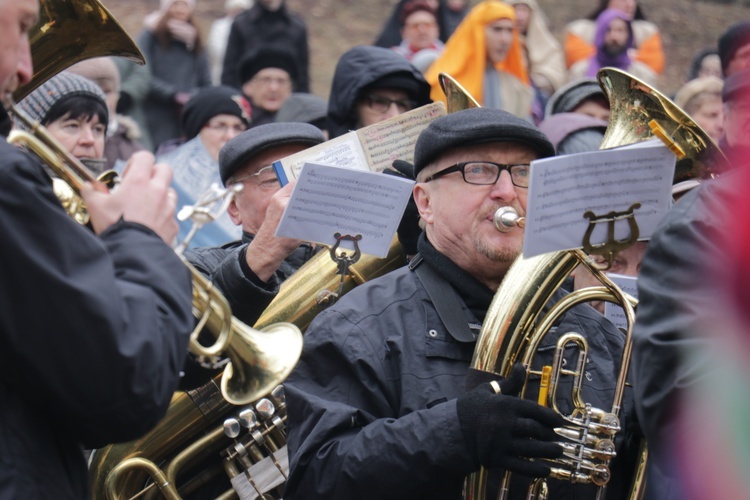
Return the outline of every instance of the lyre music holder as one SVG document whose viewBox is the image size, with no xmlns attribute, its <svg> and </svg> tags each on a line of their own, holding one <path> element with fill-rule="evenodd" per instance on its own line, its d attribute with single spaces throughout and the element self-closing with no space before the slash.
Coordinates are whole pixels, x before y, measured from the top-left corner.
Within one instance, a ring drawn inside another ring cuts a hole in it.
<svg viewBox="0 0 750 500">
<path fill-rule="evenodd" d="M 639 234 L 639 228 L 634 213 L 635 210 L 641 207 L 641 203 L 637 202 L 631 205 L 627 210 L 621 212 L 611 211 L 603 215 L 597 215 L 593 212 L 589 210 L 584 213 L 584 218 L 590 219 L 583 240 L 583 251 L 587 254 L 591 254 L 600 255 L 606 258 L 606 267 L 601 270 L 611 269 L 614 259 L 614 254 L 631 246 L 638 240 Z M 591 239 L 596 223 L 607 223 L 607 237 L 604 242 L 595 244 L 591 243 Z M 626 219 L 629 229 L 629 237 L 618 240 L 615 236 L 615 223 Z"/>
<path fill-rule="evenodd" d="M 332 292 L 329 290 L 323 290 L 319 292 L 316 298 L 317 304 L 324 307 L 332 305 L 342 294 L 345 279 L 349 272 L 349 267 L 357 262 L 361 256 L 361 252 L 359 248 L 358 242 L 362 239 L 362 235 L 345 235 L 337 232 L 333 235 L 337 242 L 331 248 L 329 252 L 331 258 L 337 265 L 337 272 L 340 276 L 339 286 L 337 292 Z M 338 251 L 342 241 L 351 241 L 354 246 L 353 254 L 349 255 L 346 251 Z"/>
</svg>

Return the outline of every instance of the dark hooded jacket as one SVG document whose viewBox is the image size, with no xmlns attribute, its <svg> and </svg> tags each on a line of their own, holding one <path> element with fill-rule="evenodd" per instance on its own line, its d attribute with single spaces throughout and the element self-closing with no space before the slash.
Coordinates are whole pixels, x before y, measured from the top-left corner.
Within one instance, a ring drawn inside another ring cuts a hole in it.
<svg viewBox="0 0 750 500">
<path fill-rule="evenodd" d="M 278 11 L 272 12 L 265 9 L 260 3 L 256 3 L 252 8 L 238 15 L 232 24 L 228 39 L 221 80 L 222 84 L 238 88 L 242 86 L 239 75 L 239 63 L 244 55 L 249 51 L 262 45 L 284 46 L 294 54 L 297 67 L 297 73 L 294 90 L 300 92 L 309 92 L 309 53 L 307 27 L 303 19 L 289 12 L 285 4 L 280 7 Z"/>
<path fill-rule="evenodd" d="M 383 77 L 397 73 L 402 73 L 414 78 L 418 83 L 419 90 L 418 94 L 412 97 L 416 102 L 417 107 L 431 102 L 429 95 L 430 87 L 419 71 L 415 68 L 403 57 L 391 50 L 372 46 L 357 46 L 346 52 L 340 59 L 337 65 L 333 79 L 328 105 L 328 128 L 330 138 L 335 138 L 357 128 L 357 120 L 355 112 L 356 103 L 361 91 Z"/>
</svg>

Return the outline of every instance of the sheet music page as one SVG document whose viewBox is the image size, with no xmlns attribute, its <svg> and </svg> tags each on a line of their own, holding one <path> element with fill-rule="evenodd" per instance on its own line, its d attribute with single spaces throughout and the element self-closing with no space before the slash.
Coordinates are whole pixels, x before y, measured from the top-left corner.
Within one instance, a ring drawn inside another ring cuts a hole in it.
<svg viewBox="0 0 750 500">
<path fill-rule="evenodd" d="M 624 311 L 620 306 L 610 302 L 604 302 L 604 316 L 618 328 L 627 329 L 627 323 Z M 607 276 L 626 293 L 638 299 L 637 281 L 636 277 L 612 273 L 607 273 Z"/>
<path fill-rule="evenodd" d="M 361 129 L 357 131 L 372 171 L 380 172 L 391 166 L 394 160 L 399 159 L 413 163 L 414 146 L 419 135 L 429 123 L 438 117 L 446 114 L 445 105 L 439 101 L 415 109 Z"/>
<path fill-rule="evenodd" d="M 358 244 L 361 251 L 382 258 L 386 256 L 410 196 L 414 182 L 401 177 L 313 163 L 305 163 L 275 235 L 333 246 L 336 241 L 334 233 L 363 236 Z M 353 244 L 345 240 L 339 247 L 353 250 Z"/>
<path fill-rule="evenodd" d="M 414 146 L 419 134 L 433 119 L 446 114 L 446 107 L 441 101 L 423 106 L 372 125 L 348 133 L 274 162 L 273 166 L 282 186 L 299 177 L 302 165 L 306 162 L 377 172 L 391 166 L 394 160 L 399 159 L 413 163 Z"/>
<path fill-rule="evenodd" d="M 369 170 L 370 166 L 356 132 L 350 132 L 336 138 L 296 153 L 273 163 L 274 170 L 279 178 L 281 185 L 286 185 L 290 180 L 297 179 L 305 162 L 362 170 Z"/>
<path fill-rule="evenodd" d="M 676 160 L 675 156 L 659 139 L 621 148 L 556 157 L 533 161 L 527 205 L 525 236 L 523 255 L 527 257 L 554 251 L 581 248 L 590 220 L 583 216 L 588 210 L 599 216 L 612 212 L 624 212 L 637 202 L 641 204 L 634 212 L 640 235 L 638 239 L 647 239 L 672 205 L 671 189 Z M 593 244 L 598 244 L 608 240 L 608 223 L 602 222 L 595 225 L 589 241 Z M 627 219 L 614 223 L 614 237 L 619 240 L 629 237 L 630 231 Z"/>
</svg>

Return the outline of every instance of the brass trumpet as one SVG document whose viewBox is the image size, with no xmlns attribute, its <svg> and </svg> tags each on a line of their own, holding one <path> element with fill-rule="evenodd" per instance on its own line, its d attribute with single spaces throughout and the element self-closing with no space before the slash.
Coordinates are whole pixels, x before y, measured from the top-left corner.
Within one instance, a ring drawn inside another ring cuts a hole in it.
<svg viewBox="0 0 750 500">
<path fill-rule="evenodd" d="M 254 330 L 233 317 L 226 299 L 191 265 L 183 259 L 193 277 L 193 307 L 195 315 L 200 319 L 198 326 L 191 336 L 190 345 L 197 355 L 212 356 L 224 351 L 231 361 L 227 366 L 221 384 L 224 397 L 235 404 L 246 404 L 269 392 L 290 373 L 301 353 L 302 341 L 301 333 L 296 326 L 289 324 L 271 325 L 268 330 L 272 335 Z M 40 20 L 30 34 L 33 62 L 38 68 L 31 83 L 17 90 L 16 96 L 25 95 L 49 77 L 75 62 L 91 57 L 109 54 L 125 54 L 143 61 L 140 51 L 132 40 L 111 15 L 97 0 L 58 1 L 41 0 Z M 5 100 L 9 111 L 29 129 L 29 133 L 17 131 L 9 136 L 8 142 L 21 144 L 41 158 L 71 189 L 77 197 L 84 182 L 100 183 L 83 163 L 72 155 L 40 124 L 33 121 L 13 105 L 13 99 L 9 98 Z M 197 335 L 204 325 L 219 339 L 213 347 L 205 348 L 198 343 Z M 51 50 L 51 47 L 67 47 L 68 51 Z M 72 36 L 61 43 L 59 37 Z M 97 38 L 103 34 L 107 40 L 101 41 Z M 68 53 L 75 54 L 66 59 Z M 83 202 L 75 202 L 79 207 Z"/>
</svg>

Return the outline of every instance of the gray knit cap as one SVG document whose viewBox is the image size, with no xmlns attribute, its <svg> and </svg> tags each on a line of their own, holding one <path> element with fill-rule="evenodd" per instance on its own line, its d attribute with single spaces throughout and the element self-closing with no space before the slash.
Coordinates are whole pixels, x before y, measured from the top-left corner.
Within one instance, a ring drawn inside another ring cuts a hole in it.
<svg viewBox="0 0 750 500">
<path fill-rule="evenodd" d="M 555 155 L 554 147 L 547 137 L 529 122 L 505 111 L 487 108 L 470 108 L 443 116 L 431 122 L 420 134 L 415 145 L 414 162 L 414 178 L 423 169 L 450 149 L 469 145 L 506 142 L 523 144 L 535 151 L 538 158 L 550 157 Z"/>
<path fill-rule="evenodd" d="M 40 86 L 18 103 L 18 107 L 33 119 L 43 124 L 51 109 L 56 105 L 74 96 L 87 96 L 100 101 L 105 111 L 107 111 L 106 98 L 101 88 L 92 81 L 80 75 L 65 71 L 54 76 Z"/>
</svg>

